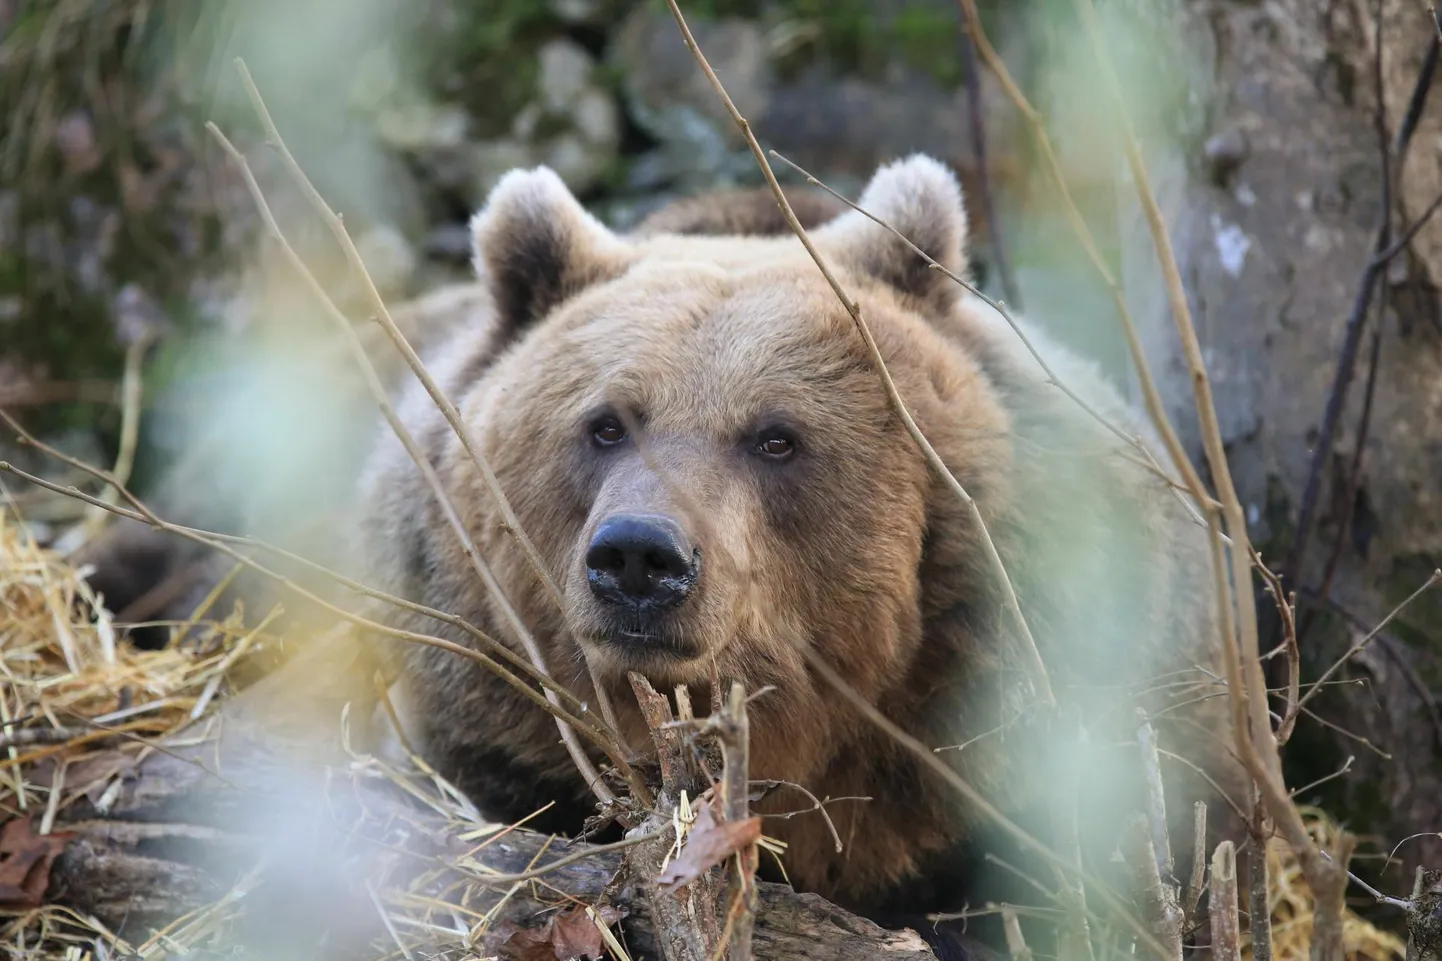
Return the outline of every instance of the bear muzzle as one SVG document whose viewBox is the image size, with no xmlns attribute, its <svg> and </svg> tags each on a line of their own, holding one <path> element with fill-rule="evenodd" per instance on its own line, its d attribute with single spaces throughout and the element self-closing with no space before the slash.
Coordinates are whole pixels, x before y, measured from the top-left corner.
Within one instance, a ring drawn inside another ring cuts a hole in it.
<svg viewBox="0 0 1442 961">
<path fill-rule="evenodd" d="M 616 633 L 618 641 L 645 644 L 655 636 L 658 619 L 684 601 L 697 581 L 701 556 L 677 521 L 663 515 L 622 513 L 610 516 L 596 529 L 584 558 L 588 584 L 593 595 L 622 626 Z"/>
</svg>

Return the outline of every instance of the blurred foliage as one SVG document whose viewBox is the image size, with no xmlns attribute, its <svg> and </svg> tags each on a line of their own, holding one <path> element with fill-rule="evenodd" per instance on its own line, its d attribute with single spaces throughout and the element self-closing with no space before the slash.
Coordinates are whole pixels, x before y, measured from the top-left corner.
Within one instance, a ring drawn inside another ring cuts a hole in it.
<svg viewBox="0 0 1442 961">
<path fill-rule="evenodd" d="M 733 17 L 762 20 L 773 25 L 787 24 L 795 42 L 781 66 L 793 68 L 823 60 L 841 73 L 875 79 L 899 61 L 921 70 L 943 85 L 956 85 L 964 79 L 958 5 L 937 0 L 901 0 L 890 7 L 871 0 L 695 0 L 681 5 L 686 15 L 715 19 Z M 999 5 L 993 0 L 979 3 L 985 18 Z M 658 8 L 666 9 L 665 0 L 651 0 Z"/>
<path fill-rule="evenodd" d="M 434 44 L 435 55 L 427 62 L 427 85 L 433 90 L 467 108 L 481 137 L 504 135 L 515 115 L 534 97 L 539 71 L 536 51 L 548 39 L 566 31 L 564 23 L 550 4 L 539 0 L 490 0 L 486 3 L 456 4 L 441 0 L 431 0 L 436 16 L 423 30 Z"/>
<path fill-rule="evenodd" d="M 207 32 L 224 28 L 212 6 L 175 0 L 41 0 L 0 5 L 0 121 L 4 131 L 0 162 L 0 343 L 51 379 L 115 376 L 123 353 L 124 332 L 115 329 L 130 304 L 128 323 L 142 323 L 140 312 L 184 325 L 189 298 L 188 278 L 218 253 L 223 228 L 197 160 L 203 153 L 202 79 L 171 53 Z"/>
</svg>

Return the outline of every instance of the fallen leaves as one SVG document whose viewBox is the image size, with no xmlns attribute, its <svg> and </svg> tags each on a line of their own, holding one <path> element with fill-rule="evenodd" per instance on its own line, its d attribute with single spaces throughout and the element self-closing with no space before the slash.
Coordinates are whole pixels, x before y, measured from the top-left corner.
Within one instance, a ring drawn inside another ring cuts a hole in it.
<svg viewBox="0 0 1442 961">
<path fill-rule="evenodd" d="M 757 842 L 761 836 L 761 819 L 755 816 L 739 821 L 717 822 L 709 802 L 698 806 L 694 824 L 687 833 L 686 841 L 679 856 L 668 864 L 657 879 L 657 883 L 664 891 L 673 892 L 698 878 L 708 870 L 739 851 Z"/>
<path fill-rule="evenodd" d="M 43 904 L 53 862 L 65 848 L 69 835 L 36 835 L 32 828 L 29 816 L 6 821 L 0 831 L 0 908 L 34 908 Z"/>
<path fill-rule="evenodd" d="M 613 907 L 604 906 L 591 909 L 598 919 L 594 921 L 585 906 L 576 906 L 557 913 L 539 928 L 523 928 L 508 921 L 494 926 L 486 939 L 486 947 L 508 961 L 571 961 L 584 958 L 599 959 L 604 957 L 604 935 L 598 921 L 608 926 L 615 924 L 623 917 L 623 912 Z"/>
</svg>

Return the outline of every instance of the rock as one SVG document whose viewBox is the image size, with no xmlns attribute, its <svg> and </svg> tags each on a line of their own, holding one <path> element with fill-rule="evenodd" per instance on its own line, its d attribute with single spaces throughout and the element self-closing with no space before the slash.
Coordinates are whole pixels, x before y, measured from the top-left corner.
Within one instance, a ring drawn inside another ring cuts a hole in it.
<svg viewBox="0 0 1442 961">
<path fill-rule="evenodd" d="M 538 88 L 540 106 L 547 111 L 558 114 L 566 113 L 587 90 L 594 70 L 594 63 L 589 53 L 572 41 L 558 38 L 543 45 L 538 54 L 540 69 Z"/>
<path fill-rule="evenodd" d="M 129 347 L 139 342 L 142 338 L 155 336 L 171 326 L 160 305 L 152 295 L 138 284 L 132 282 L 124 285 L 111 301 L 111 314 L 117 342 L 124 346 Z"/>
<path fill-rule="evenodd" d="M 837 75 L 824 65 L 816 65 L 774 92 L 766 115 L 752 118 L 770 146 L 808 169 L 826 168 L 862 174 L 897 154 L 914 150 L 929 153 L 957 168 L 970 166 L 972 152 L 964 90 L 947 90 L 921 72 L 903 68 L 879 83 Z M 993 131 L 990 146 L 994 152 L 1004 149 Z"/>
<path fill-rule="evenodd" d="M 410 244 L 399 231 L 387 225 L 377 225 L 370 228 L 357 239 L 356 246 L 362 261 L 376 286 L 383 296 L 406 292 L 415 270 L 418 258 Z"/>
<path fill-rule="evenodd" d="M 671 176 L 688 176 L 699 183 L 728 179 L 728 154 L 745 149 L 744 139 L 685 44 L 671 15 L 640 6 L 625 21 L 611 49 L 610 60 L 622 74 L 626 107 L 634 122 L 662 144 L 668 159 L 653 166 Z M 698 20 L 689 23 L 696 40 L 742 115 L 754 119 L 765 113 L 770 103 L 774 74 L 767 42 L 758 23 L 729 19 L 712 22 Z"/>
<path fill-rule="evenodd" d="M 603 152 L 576 133 L 566 133 L 557 136 L 546 142 L 540 153 L 540 162 L 555 171 L 567 185 L 577 192 L 584 191 L 594 186 L 602 178 L 610 163 L 613 154 Z"/>
<path fill-rule="evenodd" d="M 381 110 L 376 117 L 376 129 L 382 141 L 395 148 L 411 152 L 455 150 L 465 143 L 470 122 L 464 109 L 456 105 L 409 102 L 396 104 Z"/>
<path fill-rule="evenodd" d="M 597 89 L 593 88 L 583 92 L 573 105 L 571 115 L 578 132 L 587 142 L 613 150 L 620 141 L 620 112 L 613 98 Z"/>
<path fill-rule="evenodd" d="M 545 44 L 538 53 L 540 69 L 537 99 L 521 110 L 512 125 L 510 145 L 495 150 L 496 158 L 516 161 L 524 154 L 530 164 L 543 163 L 555 170 L 573 191 L 584 192 L 596 186 L 610 168 L 619 150 L 621 132 L 619 110 L 611 97 L 594 84 L 595 61 L 583 48 L 568 39 L 556 39 Z M 490 186 L 503 170 L 497 170 L 494 162 L 482 161 L 484 183 Z M 525 165 L 512 162 L 508 166 Z"/>
<path fill-rule="evenodd" d="M 514 168 L 532 165 L 532 153 L 525 145 L 508 140 L 502 140 L 476 145 L 470 150 L 468 175 L 471 186 L 469 192 L 469 203 L 474 208 L 478 208 L 490 191 L 504 174 Z"/>
<path fill-rule="evenodd" d="M 57 125 L 53 135 L 64 162 L 67 176 L 79 176 L 92 171 L 99 167 L 102 162 L 93 124 L 86 110 L 75 110 L 63 117 Z"/>
<path fill-rule="evenodd" d="M 596 0 L 550 0 L 548 5 L 551 11 L 565 23 L 574 25 L 595 23 L 602 11 L 602 4 Z"/>
</svg>

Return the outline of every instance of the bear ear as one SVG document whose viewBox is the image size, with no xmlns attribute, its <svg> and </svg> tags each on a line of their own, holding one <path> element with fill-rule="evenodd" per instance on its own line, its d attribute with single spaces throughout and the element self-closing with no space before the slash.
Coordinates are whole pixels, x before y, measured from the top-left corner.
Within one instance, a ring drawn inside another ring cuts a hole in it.
<svg viewBox="0 0 1442 961">
<path fill-rule="evenodd" d="M 967 220 L 959 181 L 947 167 L 930 157 L 917 154 L 879 168 L 857 202 L 859 207 L 889 225 L 944 267 L 964 278 L 966 269 Z M 903 240 L 862 213 L 852 210 L 815 232 L 826 249 L 850 269 L 889 284 L 903 293 L 922 299 L 953 295 L 959 286 L 935 270 Z"/>
<path fill-rule="evenodd" d="M 561 302 L 589 286 L 619 274 L 626 266 L 629 246 L 583 208 L 557 174 L 545 166 L 529 170 L 512 170 L 502 177 L 492 191 L 485 206 L 472 218 L 473 264 L 478 278 L 489 288 L 496 305 L 503 340 L 545 316 Z"/>
</svg>

